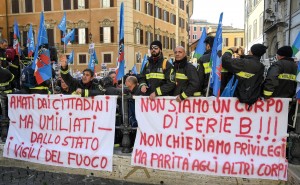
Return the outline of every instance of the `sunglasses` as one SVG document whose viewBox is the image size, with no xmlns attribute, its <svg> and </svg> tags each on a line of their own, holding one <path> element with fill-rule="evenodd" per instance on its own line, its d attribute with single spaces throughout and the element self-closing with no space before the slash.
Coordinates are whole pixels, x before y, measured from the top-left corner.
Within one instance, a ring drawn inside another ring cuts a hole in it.
<svg viewBox="0 0 300 185">
<path fill-rule="evenodd" d="M 151 50 L 155 50 L 159 49 L 159 47 L 155 45 L 153 45 L 152 47 L 151 45 Z"/>
</svg>

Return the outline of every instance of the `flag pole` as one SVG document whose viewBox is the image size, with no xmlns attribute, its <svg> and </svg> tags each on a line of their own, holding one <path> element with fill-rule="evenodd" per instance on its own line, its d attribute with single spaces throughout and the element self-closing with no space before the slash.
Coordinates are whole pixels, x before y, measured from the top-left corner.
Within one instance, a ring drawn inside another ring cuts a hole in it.
<svg viewBox="0 0 300 185">
<path fill-rule="evenodd" d="M 206 97 L 208 97 L 209 93 L 210 83 L 212 75 L 212 72 L 210 72 L 208 84 L 206 92 Z"/>
<path fill-rule="evenodd" d="M 298 107 L 299 103 L 297 99 L 297 101 L 295 111 L 293 123 L 293 127 L 294 129 L 296 125 L 297 115 L 298 111 Z"/>
</svg>

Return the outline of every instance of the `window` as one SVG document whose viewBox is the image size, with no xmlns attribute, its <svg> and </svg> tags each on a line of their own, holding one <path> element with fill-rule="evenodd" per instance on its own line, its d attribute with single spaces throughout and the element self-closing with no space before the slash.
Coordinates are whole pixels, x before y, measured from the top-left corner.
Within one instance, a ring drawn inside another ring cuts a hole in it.
<svg viewBox="0 0 300 185">
<path fill-rule="evenodd" d="M 48 42 L 49 46 L 54 46 L 55 41 L 54 40 L 54 29 L 47 29 Z"/>
<path fill-rule="evenodd" d="M 163 44 L 163 48 L 169 49 L 169 37 L 165 36 L 163 36 L 163 40 L 164 40 Z"/>
<path fill-rule="evenodd" d="M 100 27 L 100 43 L 113 43 L 114 41 L 114 27 Z"/>
<path fill-rule="evenodd" d="M 229 46 L 228 42 L 228 38 L 223 38 L 222 44 L 223 46 L 221 47 L 228 47 Z"/>
<path fill-rule="evenodd" d="M 174 4 L 174 0 L 171 0 L 171 3 Z"/>
<path fill-rule="evenodd" d="M 12 13 L 20 13 L 19 6 L 19 0 L 12 0 Z"/>
<path fill-rule="evenodd" d="M 179 5 L 180 9 L 184 10 L 184 0 L 179 0 L 178 3 L 179 1 Z"/>
<path fill-rule="evenodd" d="M 63 0 L 63 10 L 71 10 L 71 0 Z"/>
<path fill-rule="evenodd" d="M 173 38 L 171 38 L 170 41 L 170 46 L 171 48 L 170 49 L 174 50 L 176 46 L 176 40 Z"/>
<path fill-rule="evenodd" d="M 193 36 L 193 40 L 196 40 L 197 39 L 197 35 L 195 33 Z"/>
<path fill-rule="evenodd" d="M 81 64 L 87 64 L 87 54 L 78 54 L 78 63 Z"/>
<path fill-rule="evenodd" d="M 169 12 L 165 10 L 163 12 L 164 15 L 163 20 L 167 22 L 169 22 Z"/>
<path fill-rule="evenodd" d="M 263 13 L 260 14 L 259 23 L 258 34 L 261 35 L 262 35 L 263 31 Z"/>
<path fill-rule="evenodd" d="M 185 26 L 184 19 L 180 17 L 179 20 L 179 27 L 181 28 L 185 28 Z"/>
<path fill-rule="evenodd" d="M 44 5 L 43 3 L 44 7 L 44 11 L 51 11 L 52 9 L 52 5 L 51 1 L 53 0 L 43 0 Z"/>
<path fill-rule="evenodd" d="M 103 63 L 112 63 L 112 53 L 102 53 Z"/>
<path fill-rule="evenodd" d="M 26 13 L 31 12 L 33 12 L 33 7 L 32 0 L 25 0 L 25 11 Z"/>
<path fill-rule="evenodd" d="M 89 34 L 86 32 L 86 28 L 78 28 L 78 44 L 84 44 L 88 43 L 88 41 L 87 43 L 88 39 L 86 39 L 86 36 Z"/>
<path fill-rule="evenodd" d="M 300 7 L 299 0 L 291 0 L 290 4 L 291 2 L 291 12 L 292 14 L 296 12 L 298 10 L 299 10 Z"/>
<path fill-rule="evenodd" d="M 134 9 L 140 11 L 140 0 L 133 0 L 134 4 Z"/>
<path fill-rule="evenodd" d="M 155 17 L 161 19 L 162 18 L 161 14 L 162 10 L 161 8 L 155 6 Z"/>
<path fill-rule="evenodd" d="M 162 43 L 162 36 L 158 34 L 155 34 L 155 40 L 161 41 Z"/>
<path fill-rule="evenodd" d="M 153 33 L 152 33 L 148 31 L 146 31 L 145 34 L 145 39 L 146 39 L 145 43 L 148 47 L 150 45 L 153 40 Z"/>
<path fill-rule="evenodd" d="M 239 46 L 243 46 L 243 38 L 234 38 L 234 46 L 241 47 Z"/>
<path fill-rule="evenodd" d="M 254 20 L 253 25 L 253 39 L 256 39 L 257 37 L 257 20 Z"/>
<path fill-rule="evenodd" d="M 114 4 L 114 0 L 102 0 L 102 7 L 105 8 L 113 7 L 114 6 L 113 2 Z"/>
<path fill-rule="evenodd" d="M 89 7 L 89 0 L 76 0 L 72 1 L 74 2 L 74 9 L 88 9 Z"/>
<path fill-rule="evenodd" d="M 137 28 L 135 34 L 136 32 L 136 37 L 135 35 L 136 40 L 136 44 L 143 44 L 143 30 Z"/>
<path fill-rule="evenodd" d="M 176 25 L 176 15 L 172 14 L 170 14 L 170 16 L 171 22 L 169 23 L 173 23 L 171 24 Z"/>
<path fill-rule="evenodd" d="M 197 27 L 194 27 L 194 31 L 197 31 Z M 201 30 L 201 29 L 200 28 L 200 30 Z"/>
<path fill-rule="evenodd" d="M 153 5 L 151 3 L 147 2 L 145 2 L 145 13 L 152 16 L 153 14 Z"/>
</svg>

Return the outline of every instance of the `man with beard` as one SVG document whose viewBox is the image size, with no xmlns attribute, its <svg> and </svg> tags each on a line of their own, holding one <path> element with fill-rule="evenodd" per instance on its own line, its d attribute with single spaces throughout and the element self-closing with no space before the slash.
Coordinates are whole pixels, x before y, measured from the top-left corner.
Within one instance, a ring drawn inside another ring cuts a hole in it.
<svg viewBox="0 0 300 185">
<path fill-rule="evenodd" d="M 157 96 L 162 96 L 171 95 L 173 90 L 175 86 L 175 73 L 172 64 L 167 61 L 167 59 L 164 59 L 162 51 L 162 45 L 160 41 L 153 41 L 150 46 L 151 56 L 148 60 L 140 76 L 140 80 L 141 92 L 151 96 L 148 97 L 152 100 Z"/>
<path fill-rule="evenodd" d="M 198 76 L 197 70 L 192 64 L 187 61 L 187 58 L 185 49 L 181 46 L 177 46 L 174 51 L 175 57 L 174 67 L 176 72 L 176 87 L 173 95 L 176 96 L 176 101 L 179 102 L 191 96 L 201 96 L 200 92 L 196 92 L 199 90 L 200 84 L 200 80 Z"/>
</svg>

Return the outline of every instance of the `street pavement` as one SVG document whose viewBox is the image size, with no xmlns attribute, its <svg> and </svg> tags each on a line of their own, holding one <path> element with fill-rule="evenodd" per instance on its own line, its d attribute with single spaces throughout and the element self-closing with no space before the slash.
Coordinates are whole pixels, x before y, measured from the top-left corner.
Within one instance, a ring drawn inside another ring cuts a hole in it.
<svg viewBox="0 0 300 185">
<path fill-rule="evenodd" d="M 114 180 L 101 178 L 100 177 L 96 177 L 92 175 L 88 176 L 62 173 L 57 173 L 38 171 L 30 169 L 26 169 L 13 167 L 4 167 L 0 166 L 0 185 L 137 185 L 143 183 L 134 183 L 123 181 Z"/>
</svg>

